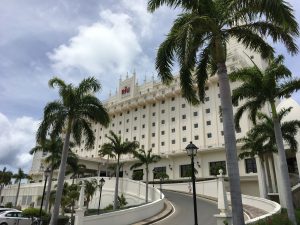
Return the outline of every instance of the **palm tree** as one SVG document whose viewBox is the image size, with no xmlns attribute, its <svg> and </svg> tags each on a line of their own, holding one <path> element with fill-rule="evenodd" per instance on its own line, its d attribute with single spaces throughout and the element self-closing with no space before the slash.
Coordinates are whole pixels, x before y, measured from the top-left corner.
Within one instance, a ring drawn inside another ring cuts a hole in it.
<svg viewBox="0 0 300 225">
<path fill-rule="evenodd" d="M 90 180 L 84 180 L 85 190 L 85 195 L 86 199 L 87 209 L 87 211 L 89 207 L 89 203 L 92 199 L 96 191 L 98 186 L 97 181 L 95 178 Z"/>
<path fill-rule="evenodd" d="M 72 184 L 74 184 L 75 178 L 80 178 L 78 177 L 83 176 L 86 169 L 86 166 L 82 164 L 79 164 L 78 161 L 78 157 L 77 160 L 74 160 L 68 164 L 69 168 L 68 166 L 67 173 L 71 173 L 72 174 L 71 176 L 72 180 Z"/>
<path fill-rule="evenodd" d="M 276 140 L 274 130 L 274 124 L 272 118 L 266 114 L 262 113 L 258 113 L 257 118 L 259 119 L 259 123 L 254 126 L 251 130 L 247 132 L 246 137 L 237 140 L 238 143 L 244 143 L 241 147 L 242 153 L 238 154 L 241 159 L 249 157 L 253 158 L 256 154 L 259 158 L 260 162 L 262 168 L 264 197 L 267 198 L 266 177 L 265 168 L 264 163 L 265 159 L 270 153 L 277 152 L 276 144 Z M 292 108 L 291 107 L 287 109 L 283 109 L 278 113 L 278 117 L 281 124 L 281 129 L 284 141 L 288 144 L 290 151 L 294 152 L 298 151 L 297 150 L 298 143 L 295 137 L 300 126 L 300 120 L 294 120 L 283 122 L 281 122 L 283 118 L 290 112 Z"/>
<path fill-rule="evenodd" d="M 109 160 L 114 158 L 116 157 L 114 153 L 111 151 L 109 150 L 111 149 L 101 149 L 98 151 L 98 155 L 101 157 L 107 157 L 106 168 L 106 175 L 107 177 L 109 166 Z"/>
<path fill-rule="evenodd" d="M 45 211 L 47 212 L 49 201 L 51 190 L 54 170 L 58 169 L 60 165 L 62 155 L 63 143 L 62 139 L 59 137 L 55 137 L 51 136 L 51 139 L 46 139 L 43 144 L 39 145 L 37 145 L 33 148 L 31 149 L 29 153 L 32 154 L 37 153 L 35 152 L 41 151 L 51 153 L 45 158 L 45 162 L 49 165 L 50 173 L 48 180 L 45 203 Z M 71 162 L 78 161 L 78 159 L 77 155 L 72 152 L 70 148 L 69 151 L 67 160 L 67 164 L 69 165 L 73 163 Z M 74 145 L 71 141 L 70 146 L 71 147 L 75 146 Z"/>
<path fill-rule="evenodd" d="M 121 137 L 117 135 L 112 131 L 109 131 L 110 135 L 106 137 L 110 140 L 110 143 L 107 143 L 103 144 L 99 152 L 101 154 L 114 154 L 117 159 L 116 178 L 115 188 L 114 199 L 114 210 L 118 208 L 117 206 L 118 202 L 118 191 L 119 179 L 120 163 L 120 159 L 121 155 L 125 155 L 130 153 L 134 153 L 139 146 L 139 143 L 135 141 L 132 142 L 128 141 L 122 142 Z"/>
<path fill-rule="evenodd" d="M 288 68 L 283 65 L 284 58 L 281 55 L 276 58 L 271 59 L 268 66 L 264 71 L 260 70 L 254 62 L 254 67 L 246 68 L 233 72 L 229 77 L 234 81 L 240 81 L 242 82 L 241 86 L 233 90 L 232 101 L 236 106 L 240 100 L 246 99 L 248 101 L 238 108 L 235 117 L 235 122 L 237 129 L 239 126 L 239 122 L 241 117 L 245 111 L 249 111 L 249 117 L 255 125 L 257 111 L 268 105 L 271 109 L 272 118 L 274 127 L 275 138 L 278 151 L 279 162 L 279 170 L 281 179 L 277 183 L 281 183 L 283 198 L 286 202 L 286 205 L 289 218 L 295 225 L 296 223 L 291 192 L 286 157 L 284 149 L 283 137 L 280 123 L 280 119 L 276 110 L 276 99 L 291 95 L 294 92 L 300 89 L 300 79 L 293 79 L 291 73 Z"/>
<path fill-rule="evenodd" d="M 159 76 L 164 84 L 170 84 L 173 79 L 171 69 L 174 63 L 174 58 L 178 59 L 180 70 L 179 72 L 182 94 L 190 103 L 196 104 L 205 100 L 205 84 L 208 78 L 208 71 L 212 74 L 217 73 L 219 79 L 219 83 L 224 132 L 226 156 L 230 183 L 231 200 L 233 215 L 233 225 L 244 224 L 244 220 L 240 186 L 240 182 L 233 117 L 230 86 L 227 73 L 226 60 L 226 45 L 231 37 L 246 47 L 261 53 L 263 57 L 268 57 L 272 55 L 274 51 L 272 47 L 266 43 L 264 38 L 267 34 L 275 41 L 281 40 L 287 48 L 290 53 L 297 53 L 298 49 L 292 37 L 299 35 L 298 25 L 291 8 L 284 0 L 271 1 L 267 0 L 193 0 L 149 0 L 148 5 L 148 11 L 153 12 L 158 8 L 163 5 L 175 8 L 182 7 L 182 12 L 175 21 L 170 31 L 165 40 L 159 47 L 156 59 L 156 67 Z"/>
<path fill-rule="evenodd" d="M 17 173 L 13 175 L 13 178 L 15 178 L 15 184 L 18 183 L 18 187 L 15 201 L 15 205 L 13 206 L 17 207 L 17 204 L 19 195 L 21 180 L 24 179 L 28 178 L 29 176 L 26 174 L 24 172 L 21 168 L 19 168 Z"/>
<path fill-rule="evenodd" d="M 147 152 L 143 149 L 141 149 L 134 153 L 134 157 L 138 159 L 139 161 L 131 166 L 130 168 L 131 170 L 135 168 L 140 167 L 143 165 L 145 165 L 146 175 L 146 203 L 148 203 L 148 192 L 149 174 L 149 164 L 158 162 L 161 158 L 159 155 L 156 155 L 152 154 L 152 149 L 148 150 Z"/>
<path fill-rule="evenodd" d="M 99 91 L 101 87 L 99 82 L 94 77 L 90 77 L 80 82 L 78 86 L 75 87 L 71 84 L 67 84 L 62 80 L 58 78 L 54 78 L 49 81 L 49 87 L 58 87 L 60 99 L 47 104 L 44 110 L 44 117 L 39 127 L 37 134 L 37 142 L 43 144 L 47 136 L 47 134 L 51 129 L 51 135 L 56 136 L 60 135 L 62 132 L 65 134 L 60 167 L 59 170 L 56 198 L 52 215 L 50 225 L 56 225 L 59 211 L 59 207 L 62 196 L 62 192 L 66 168 L 66 164 L 71 134 L 76 145 L 79 145 L 83 134 L 86 138 L 85 147 L 90 149 L 94 144 L 95 137 L 91 126 L 91 122 L 99 123 L 106 127 L 109 123 L 109 116 L 107 111 L 99 100 L 94 95 L 95 92 Z"/>
<path fill-rule="evenodd" d="M 13 173 L 9 171 L 6 171 L 6 167 L 5 166 L 1 172 L 0 170 L 0 199 L 1 197 L 2 189 L 7 185 L 11 183 L 11 179 L 13 175 Z"/>
</svg>

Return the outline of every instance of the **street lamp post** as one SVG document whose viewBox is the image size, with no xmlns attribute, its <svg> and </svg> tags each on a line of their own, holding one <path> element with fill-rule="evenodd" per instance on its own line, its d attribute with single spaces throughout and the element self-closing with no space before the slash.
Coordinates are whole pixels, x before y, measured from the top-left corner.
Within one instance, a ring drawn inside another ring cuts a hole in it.
<svg viewBox="0 0 300 225">
<path fill-rule="evenodd" d="M 48 177 L 49 176 L 51 171 L 50 170 L 48 167 L 44 172 L 44 175 L 45 179 L 43 191 L 42 196 L 40 210 L 39 214 L 40 220 L 40 224 L 42 224 L 42 210 L 44 199 L 46 186 Z"/>
<path fill-rule="evenodd" d="M 98 206 L 98 216 L 100 213 L 100 206 L 102 191 L 102 187 L 104 186 L 105 182 L 105 181 L 102 177 L 100 181 L 99 180 L 100 184 L 99 182 L 100 192 L 100 194 Z"/>
<path fill-rule="evenodd" d="M 194 156 L 196 155 L 197 151 L 198 148 L 191 142 L 190 143 L 186 148 L 187 153 L 191 158 L 191 163 L 192 177 L 193 195 L 194 213 L 194 215 L 195 225 L 198 225 L 197 209 L 196 196 L 195 176 L 194 161 Z"/>
</svg>

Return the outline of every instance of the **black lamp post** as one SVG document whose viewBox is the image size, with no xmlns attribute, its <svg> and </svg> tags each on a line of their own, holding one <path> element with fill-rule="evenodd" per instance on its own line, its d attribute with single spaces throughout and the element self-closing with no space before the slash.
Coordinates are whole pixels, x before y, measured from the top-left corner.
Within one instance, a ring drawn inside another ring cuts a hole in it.
<svg viewBox="0 0 300 225">
<path fill-rule="evenodd" d="M 42 196 L 40 210 L 39 214 L 40 220 L 40 224 L 43 222 L 41 222 L 42 220 L 42 210 L 44 199 L 46 186 L 48 177 L 49 177 L 50 173 L 51 172 L 49 168 L 48 168 L 44 171 L 44 175 L 45 179 L 43 191 Z"/>
<path fill-rule="evenodd" d="M 98 216 L 100 213 L 100 206 L 102 191 L 102 187 L 104 186 L 105 182 L 105 181 L 102 177 L 100 181 L 99 180 L 100 184 L 99 182 L 100 194 L 98 206 Z"/>
<path fill-rule="evenodd" d="M 196 196 L 195 176 L 194 161 L 194 156 L 196 155 L 197 151 L 198 148 L 191 142 L 190 143 L 186 148 L 187 153 L 191 158 L 191 164 L 192 176 L 193 194 L 194 213 L 194 215 L 195 225 L 198 225 L 197 209 Z"/>
</svg>

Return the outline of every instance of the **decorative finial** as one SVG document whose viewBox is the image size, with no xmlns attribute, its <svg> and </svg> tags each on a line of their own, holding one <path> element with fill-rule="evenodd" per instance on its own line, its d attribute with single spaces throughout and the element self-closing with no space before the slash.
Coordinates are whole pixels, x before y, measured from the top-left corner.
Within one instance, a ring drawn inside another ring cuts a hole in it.
<svg viewBox="0 0 300 225">
<path fill-rule="evenodd" d="M 222 177 L 223 173 L 223 170 L 221 169 L 219 169 L 219 173 Z"/>
</svg>

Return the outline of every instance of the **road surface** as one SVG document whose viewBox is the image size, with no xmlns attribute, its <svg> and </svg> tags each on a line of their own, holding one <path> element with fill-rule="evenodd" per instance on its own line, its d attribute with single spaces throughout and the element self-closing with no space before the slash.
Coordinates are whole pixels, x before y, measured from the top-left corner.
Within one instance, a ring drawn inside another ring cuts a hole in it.
<svg viewBox="0 0 300 225">
<path fill-rule="evenodd" d="M 169 216 L 162 220 L 153 224 L 160 225 L 194 225 L 194 213 L 192 195 L 189 195 L 181 193 L 169 191 L 163 191 L 166 197 L 172 204 L 175 208 L 175 211 Z M 209 201 L 197 198 L 197 207 L 198 221 L 198 225 L 216 225 L 216 220 L 213 216 L 214 214 L 218 214 L 217 205 Z"/>
</svg>

